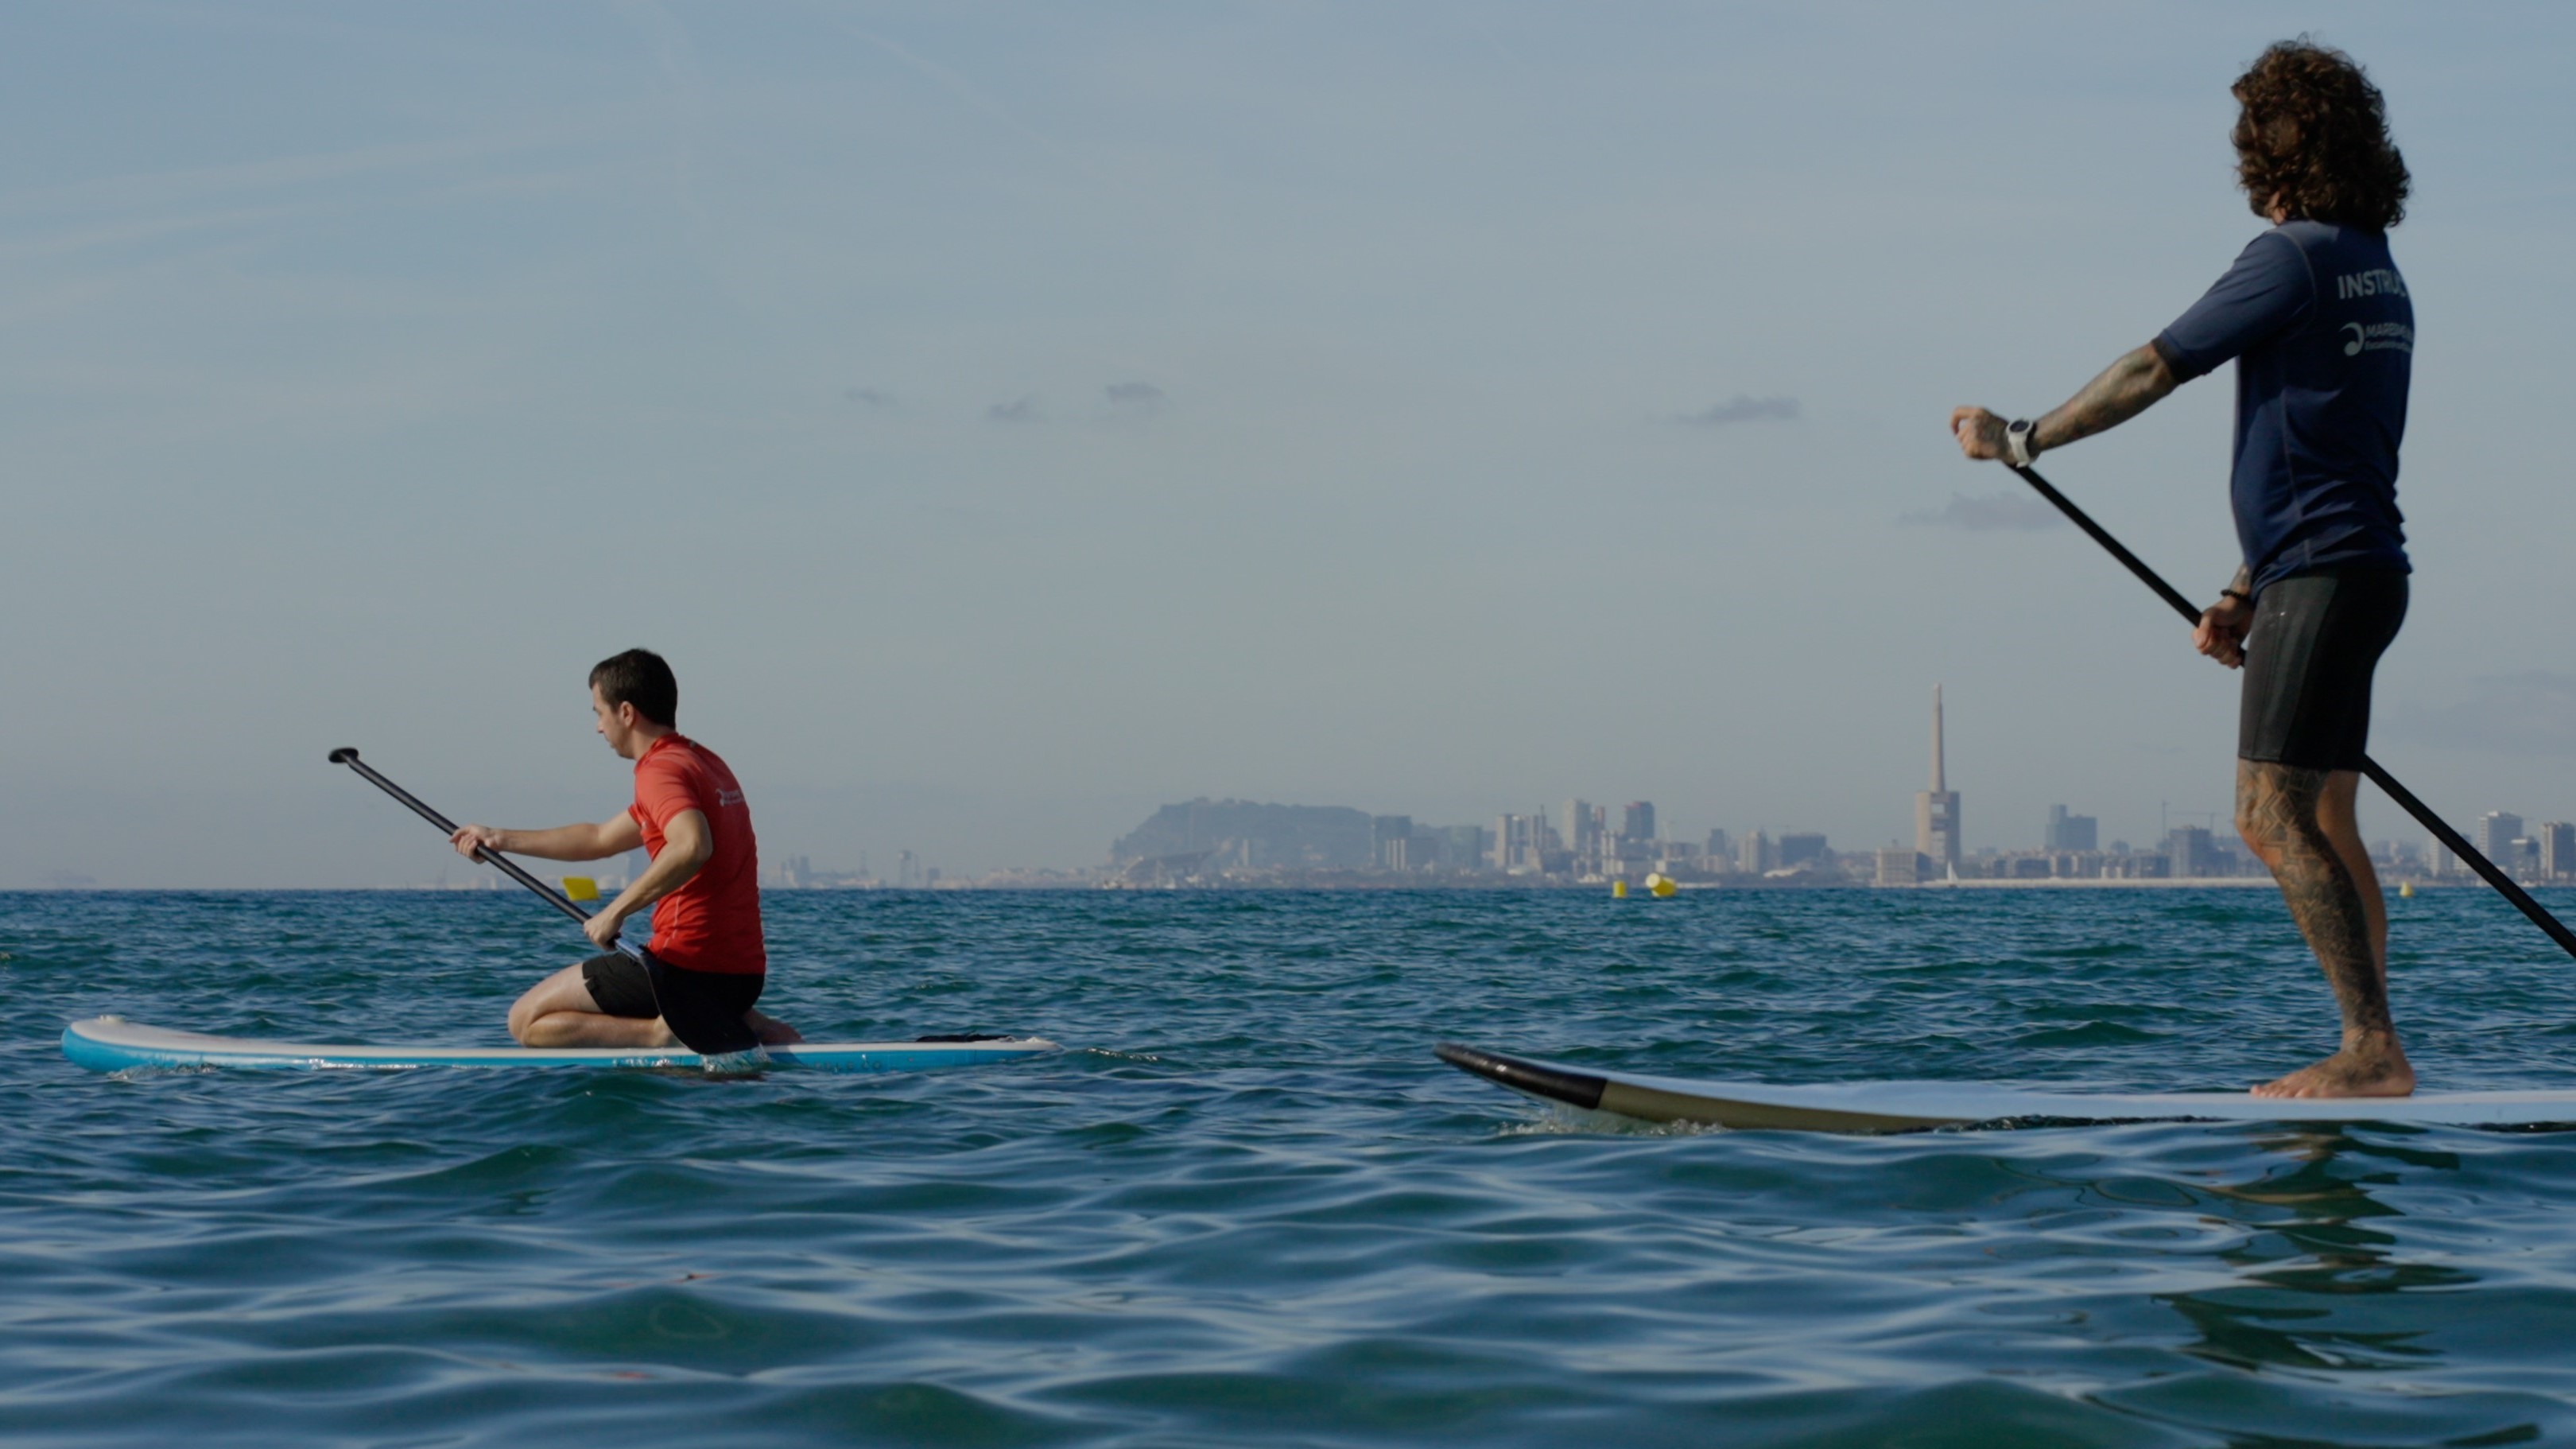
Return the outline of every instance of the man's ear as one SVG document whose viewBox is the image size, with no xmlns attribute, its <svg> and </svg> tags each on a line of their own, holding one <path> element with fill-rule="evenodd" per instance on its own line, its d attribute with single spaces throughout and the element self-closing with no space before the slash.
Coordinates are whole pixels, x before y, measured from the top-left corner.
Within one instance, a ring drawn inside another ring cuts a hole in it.
<svg viewBox="0 0 2576 1449">
<path fill-rule="evenodd" d="M 640 711 L 632 701 L 621 701 L 616 707 L 616 715 L 621 727 L 631 730 L 637 727 L 642 718 Z"/>
</svg>

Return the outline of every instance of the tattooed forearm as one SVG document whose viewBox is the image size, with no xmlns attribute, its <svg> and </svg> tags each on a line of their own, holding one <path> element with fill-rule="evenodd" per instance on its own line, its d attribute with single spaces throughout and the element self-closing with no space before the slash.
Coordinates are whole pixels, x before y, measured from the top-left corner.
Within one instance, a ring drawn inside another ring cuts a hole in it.
<svg viewBox="0 0 2576 1449">
<path fill-rule="evenodd" d="M 2173 391 L 2180 384 L 2151 344 L 2121 357 L 2063 405 L 2040 418 L 2033 427 L 2035 446 L 2042 450 L 2053 449 L 2110 428 L 2133 417 Z"/>
<path fill-rule="evenodd" d="M 2240 831 L 2269 861 L 2296 923 L 2316 954 L 2337 997 L 2348 1028 L 2375 1035 L 2393 1032 L 2384 980 L 2377 962 L 2368 918 L 2357 882 L 2320 827 L 2318 805 L 2329 777 L 2325 771 L 2250 761 L 2239 761 L 2237 816 Z"/>
</svg>

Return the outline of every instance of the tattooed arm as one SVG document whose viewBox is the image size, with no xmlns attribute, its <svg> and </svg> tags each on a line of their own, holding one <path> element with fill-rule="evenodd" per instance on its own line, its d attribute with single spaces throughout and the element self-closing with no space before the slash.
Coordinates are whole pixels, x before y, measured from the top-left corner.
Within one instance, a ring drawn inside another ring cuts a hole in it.
<svg viewBox="0 0 2576 1449">
<path fill-rule="evenodd" d="M 2172 392 L 2180 383 L 2151 343 L 2122 356 L 2063 405 L 2038 419 L 2031 432 L 2034 452 L 2056 448 L 2123 423 Z M 1951 425 L 1967 458 L 1998 459 L 2006 456 L 2005 419 L 1984 408 L 1963 406 L 1953 411 Z"/>
<path fill-rule="evenodd" d="M 2116 361 L 2067 402 L 2038 420 L 2034 426 L 2033 447 L 2042 450 L 2061 446 L 2125 422 L 2175 390 L 2179 383 L 2153 344 L 2138 348 Z"/>
<path fill-rule="evenodd" d="M 2034 454 L 2096 434 L 2131 419 L 2174 391 L 2180 382 L 2152 342 L 2119 358 L 2063 405 L 2039 418 L 2030 429 L 2029 445 Z M 2215 604 L 2203 612 L 2194 633 L 2195 648 L 2231 669 L 2243 666 L 2243 646 L 2253 618 L 2249 570 L 2242 568 Z M 1951 414 L 1951 426 L 1965 456 L 1976 461 L 2008 457 L 2005 419 L 1982 407 L 1959 407 Z"/>
</svg>

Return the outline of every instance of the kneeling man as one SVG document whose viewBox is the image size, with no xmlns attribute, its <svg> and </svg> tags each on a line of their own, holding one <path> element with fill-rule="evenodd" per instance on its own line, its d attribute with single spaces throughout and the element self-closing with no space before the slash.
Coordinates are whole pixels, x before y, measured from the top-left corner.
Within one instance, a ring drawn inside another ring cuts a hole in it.
<svg viewBox="0 0 2576 1449">
<path fill-rule="evenodd" d="M 635 761 L 635 803 L 608 821 L 529 831 L 463 825 L 451 841 L 469 859 L 479 849 L 567 861 L 601 860 L 643 847 L 652 859 L 648 869 L 589 919 L 584 933 L 606 953 L 558 971 L 522 995 L 508 1013 L 509 1031 L 525 1047 L 668 1047 L 676 1041 L 706 1053 L 745 1051 L 756 1044 L 800 1041 L 799 1033 L 753 1009 L 765 982 L 766 961 L 758 895 L 756 841 L 743 791 L 722 759 L 675 730 L 677 681 L 665 660 L 637 648 L 603 660 L 589 674 L 597 731 L 620 757 Z M 653 905 L 653 939 L 641 962 L 615 949 L 623 921 Z"/>
</svg>

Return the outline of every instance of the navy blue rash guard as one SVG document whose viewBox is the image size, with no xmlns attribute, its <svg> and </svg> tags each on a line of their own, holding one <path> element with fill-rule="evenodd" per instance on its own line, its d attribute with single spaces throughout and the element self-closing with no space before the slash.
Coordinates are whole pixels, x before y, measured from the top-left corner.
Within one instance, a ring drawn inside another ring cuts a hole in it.
<svg viewBox="0 0 2576 1449">
<path fill-rule="evenodd" d="M 2291 575 L 2332 570 L 2410 571 L 2395 492 L 2414 341 L 2412 304 L 2381 233 L 2299 219 L 2256 236 L 2221 279 L 2152 343 L 2178 381 L 2189 381 L 2234 358 L 2238 385 L 2231 495 L 2242 551 L 2256 590 Z"/>
</svg>

